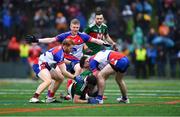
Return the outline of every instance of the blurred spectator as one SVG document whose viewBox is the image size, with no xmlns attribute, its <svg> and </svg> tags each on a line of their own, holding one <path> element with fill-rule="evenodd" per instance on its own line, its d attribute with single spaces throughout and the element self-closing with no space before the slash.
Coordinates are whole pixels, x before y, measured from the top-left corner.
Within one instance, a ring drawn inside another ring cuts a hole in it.
<svg viewBox="0 0 180 117">
<path fill-rule="evenodd" d="M 107 11 L 107 20 L 108 20 L 107 24 L 109 28 L 109 32 L 111 36 L 112 34 L 112 36 L 117 38 L 118 36 L 119 38 L 119 31 L 117 27 L 118 25 L 119 27 L 119 12 L 116 6 L 115 2 L 112 1 L 110 4 L 110 6 Z"/>
<path fill-rule="evenodd" d="M 165 22 L 163 22 L 159 27 L 159 29 L 158 30 L 160 35 L 163 36 L 168 36 L 169 32 L 170 32 L 169 27 L 165 25 Z"/>
<path fill-rule="evenodd" d="M 49 19 L 48 18 L 45 12 L 43 11 L 45 10 L 39 9 L 35 12 L 34 20 L 36 29 L 37 28 L 42 28 L 47 26 L 48 24 Z"/>
<path fill-rule="evenodd" d="M 153 39 L 154 39 L 158 36 L 157 33 L 156 33 L 154 28 L 151 28 L 147 36 L 147 42 L 148 44 L 152 44 Z"/>
<path fill-rule="evenodd" d="M 151 21 L 152 7 L 150 3 L 146 0 L 136 0 L 135 11 L 136 22 L 136 26 L 140 26 L 144 32 L 145 35 L 149 32 L 150 22 Z"/>
<path fill-rule="evenodd" d="M 77 0 L 69 1 L 71 0 L 51 0 L 53 1 L 27 0 L 23 1 L 17 0 L 5 0 L 0 2 L 0 54 L 3 56 L 1 60 L 7 61 L 6 60 L 9 53 L 10 60 L 18 60 L 18 46 L 17 41 L 12 43 L 11 35 L 15 35 L 15 38 L 22 39 L 27 33 L 36 35 L 38 31 L 37 37 L 41 37 L 52 36 L 56 35 L 57 33 L 61 33 L 67 30 L 67 23 L 73 18 L 78 18 L 81 23 L 81 30 L 83 30 L 87 22 L 91 22 L 91 25 L 94 21 L 95 13 L 93 12 L 95 8 L 100 9 L 105 13 L 104 16 L 106 18 L 105 23 L 110 27 L 109 32 L 113 39 L 118 39 L 118 44 L 120 41 L 119 49 L 123 51 L 124 53 L 132 55 L 132 67 L 135 58 L 134 55 L 135 48 L 139 47 L 143 45 L 147 46 L 147 51 L 149 71 L 153 76 L 154 71 L 152 66 L 155 48 L 151 46 L 152 41 L 158 36 L 162 37 L 163 39 L 167 38 L 172 40 L 174 44 L 173 48 L 167 48 L 165 44 L 161 43 L 161 47 L 158 43 L 157 54 L 157 60 L 155 66 L 159 67 L 158 68 L 158 76 L 165 76 L 164 70 L 166 65 L 166 57 L 167 57 L 170 74 L 173 77 L 175 69 L 179 68 L 175 63 L 177 64 L 178 60 L 176 57 L 180 49 L 180 39 L 179 41 L 180 33 L 180 4 L 179 0 L 127 0 L 123 1 L 113 0 L 95 0 L 91 1 Z M 42 51 L 46 51 L 47 47 L 48 48 L 54 47 L 60 43 L 52 43 L 47 46 L 46 44 L 41 44 Z M 9 48 L 11 44 L 10 48 L 15 48 L 13 53 Z M 89 20 L 85 19 L 90 16 Z M 17 47 L 11 47 L 15 45 Z M 134 71 L 135 69 L 131 70 Z"/>
<path fill-rule="evenodd" d="M 144 13 L 148 14 L 150 17 L 152 13 L 152 7 L 150 3 L 149 4 L 148 0 L 144 0 L 143 6 L 144 10 L 143 8 L 144 12 Z"/>
<path fill-rule="evenodd" d="M 166 52 L 163 46 L 159 45 L 157 49 L 157 69 L 158 77 L 165 77 L 166 76 L 165 71 L 166 73 L 166 59 L 167 61 L 166 56 Z"/>
<path fill-rule="evenodd" d="M 88 25 L 92 24 L 93 23 L 94 23 L 95 16 L 95 12 L 92 12 L 90 15 L 89 19 L 88 20 Z"/>
<path fill-rule="evenodd" d="M 61 33 L 67 30 L 67 22 L 66 17 L 62 14 L 64 13 L 58 12 L 56 18 L 56 22 L 55 20 L 56 24 L 56 28 L 58 31 L 58 33 Z"/>
<path fill-rule="evenodd" d="M 135 70 L 136 78 L 147 78 L 146 62 L 147 58 L 147 52 L 145 48 L 141 46 L 139 48 L 135 49 Z"/>
<path fill-rule="evenodd" d="M 77 14 L 76 18 L 80 21 L 80 31 L 83 31 L 85 29 L 86 25 L 86 19 L 82 12 L 80 10 Z"/>
<path fill-rule="evenodd" d="M 133 42 L 134 46 L 139 47 L 141 47 L 144 43 L 144 38 L 142 29 L 140 27 L 136 27 L 136 29 L 133 35 Z"/>
<path fill-rule="evenodd" d="M 14 17 L 16 18 L 14 18 L 15 20 L 15 25 L 16 23 L 15 27 L 14 31 L 15 29 L 14 33 L 18 36 L 16 37 L 20 38 L 26 34 L 27 34 L 28 30 L 27 25 L 28 27 L 28 22 L 29 20 L 26 13 L 23 11 L 19 11 L 21 10 L 17 11 L 17 12 Z"/>
<path fill-rule="evenodd" d="M 180 50 L 178 50 L 177 54 L 177 58 L 178 60 L 177 61 L 180 68 Z M 180 73 L 178 69 L 178 77 L 180 77 Z"/>
<path fill-rule="evenodd" d="M 143 11 L 143 4 L 139 1 L 141 0 L 136 0 L 136 4 L 135 9 L 137 14 L 140 13 L 144 12 Z"/>
<path fill-rule="evenodd" d="M 28 64 L 26 63 L 28 63 L 28 59 L 27 61 L 29 54 L 29 48 L 30 50 L 29 44 L 27 44 L 25 40 L 22 40 L 21 44 L 20 42 L 20 49 L 19 47 L 20 53 L 19 53 L 22 63 Z"/>
<path fill-rule="evenodd" d="M 12 15 L 10 11 L 11 10 L 5 9 L 4 10 L 2 18 L 2 23 L 4 31 L 3 32 L 4 36 L 2 37 L 6 39 L 11 37 L 13 32 L 13 30 L 11 29 L 13 29 L 12 25 L 13 25 Z"/>
<path fill-rule="evenodd" d="M 9 42 L 8 45 L 8 52 L 9 60 L 14 62 L 18 61 L 19 57 L 19 46 L 20 46 L 18 41 L 17 43 L 17 40 L 15 36 L 12 36 L 12 37 Z"/>
<path fill-rule="evenodd" d="M 74 18 L 75 18 L 78 13 L 79 7 L 78 9 L 79 5 L 73 4 L 71 3 L 68 8 L 67 11 L 68 15 L 70 20 Z"/>
<path fill-rule="evenodd" d="M 55 24 L 55 14 L 52 7 L 48 7 L 47 11 L 47 15 L 49 22 L 48 20 L 49 28 L 53 28 Z"/>
<path fill-rule="evenodd" d="M 177 66 L 178 64 L 178 53 L 174 50 L 176 49 L 171 48 L 169 52 L 169 63 L 170 67 L 169 65 L 170 69 L 170 76 L 173 78 L 177 76 L 176 73 Z"/>
<path fill-rule="evenodd" d="M 126 34 L 129 41 L 129 38 L 131 38 L 132 34 L 133 36 L 134 28 L 133 13 L 131 10 L 129 5 L 126 5 L 124 10 L 122 12 L 123 19 L 126 24 Z"/>
<path fill-rule="evenodd" d="M 170 10 L 169 9 L 165 17 L 165 24 L 169 27 L 174 27 L 175 25 L 175 17 L 172 11 Z"/>
<path fill-rule="evenodd" d="M 147 63 L 149 72 L 149 76 L 155 76 L 155 69 L 157 54 L 157 50 L 151 43 L 147 49 Z"/>
</svg>

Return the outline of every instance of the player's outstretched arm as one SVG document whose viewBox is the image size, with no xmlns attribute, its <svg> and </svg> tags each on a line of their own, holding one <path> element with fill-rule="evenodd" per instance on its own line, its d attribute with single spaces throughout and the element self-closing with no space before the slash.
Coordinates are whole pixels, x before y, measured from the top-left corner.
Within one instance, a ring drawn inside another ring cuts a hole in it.
<svg viewBox="0 0 180 117">
<path fill-rule="evenodd" d="M 107 35 L 106 33 L 106 38 L 105 38 L 110 44 L 115 45 L 116 44 L 111 38 L 108 33 Z"/>
<path fill-rule="evenodd" d="M 118 51 L 117 45 L 116 44 L 109 35 L 110 34 L 106 34 L 106 39 L 112 46 L 113 50 Z"/>
<path fill-rule="evenodd" d="M 55 37 L 49 38 L 44 38 L 38 39 L 33 35 L 27 35 L 25 38 L 28 43 L 51 43 L 56 41 L 56 38 Z"/>
<path fill-rule="evenodd" d="M 94 38 L 93 38 L 89 41 L 95 43 L 99 45 L 103 45 L 107 47 L 108 47 L 112 46 L 108 43 L 98 39 Z"/>
</svg>

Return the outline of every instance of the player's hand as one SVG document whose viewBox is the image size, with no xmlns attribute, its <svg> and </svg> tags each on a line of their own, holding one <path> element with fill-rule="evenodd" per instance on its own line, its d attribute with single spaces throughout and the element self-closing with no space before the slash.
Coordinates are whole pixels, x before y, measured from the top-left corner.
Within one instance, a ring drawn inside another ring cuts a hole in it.
<svg viewBox="0 0 180 117">
<path fill-rule="evenodd" d="M 103 45 L 107 47 L 111 47 L 112 46 L 108 43 L 103 43 Z"/>
<path fill-rule="evenodd" d="M 118 51 L 120 49 L 118 49 L 116 44 L 113 44 L 112 48 L 114 49 L 112 50 Z"/>
<path fill-rule="evenodd" d="M 78 83 L 84 83 L 84 81 L 80 75 L 76 76 L 75 75 L 74 80 Z"/>
<path fill-rule="evenodd" d="M 99 101 L 95 98 L 89 98 L 88 101 L 89 104 L 99 104 Z"/>
<path fill-rule="evenodd" d="M 88 47 L 85 51 L 86 54 L 91 54 L 93 51 L 90 49 Z"/>
<path fill-rule="evenodd" d="M 35 39 L 37 38 L 33 35 L 27 35 L 25 38 L 28 43 L 38 43 L 38 39 Z"/>
</svg>

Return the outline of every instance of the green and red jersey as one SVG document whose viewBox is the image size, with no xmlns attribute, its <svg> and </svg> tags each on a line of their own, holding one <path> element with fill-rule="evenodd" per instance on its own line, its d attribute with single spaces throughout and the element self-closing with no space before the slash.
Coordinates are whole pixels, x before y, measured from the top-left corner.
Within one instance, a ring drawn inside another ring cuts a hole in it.
<svg viewBox="0 0 180 117">
<path fill-rule="evenodd" d="M 108 28 L 106 24 L 104 24 L 104 23 L 99 26 L 94 23 L 92 24 L 91 24 L 83 31 L 92 37 L 98 39 L 102 39 L 100 40 L 104 39 L 104 38 L 108 33 Z M 94 51 L 92 53 L 91 55 L 93 55 L 100 51 L 101 49 L 102 51 L 102 46 L 94 43 L 87 43 L 88 48 Z"/>
<path fill-rule="evenodd" d="M 71 94 L 73 98 L 75 94 L 80 96 L 81 99 L 84 99 L 85 97 L 86 92 L 87 94 L 87 90 L 86 86 L 87 86 L 86 82 L 82 83 L 80 83 L 74 82 L 71 89 Z M 87 71 L 85 71 L 79 75 L 84 79 L 89 75 L 92 73 L 92 71 L 91 73 L 88 69 Z"/>
</svg>

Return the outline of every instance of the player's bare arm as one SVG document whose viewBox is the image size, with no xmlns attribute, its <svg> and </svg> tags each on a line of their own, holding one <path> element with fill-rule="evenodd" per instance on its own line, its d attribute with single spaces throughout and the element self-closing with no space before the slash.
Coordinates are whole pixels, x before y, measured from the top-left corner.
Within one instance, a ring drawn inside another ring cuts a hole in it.
<svg viewBox="0 0 180 117">
<path fill-rule="evenodd" d="M 95 43 L 99 45 L 103 45 L 108 47 L 111 46 L 110 44 L 98 39 L 91 37 L 93 38 L 89 41 Z"/>
<path fill-rule="evenodd" d="M 50 38 L 44 38 L 38 39 L 39 43 L 51 43 L 56 41 L 56 38 L 54 37 Z"/>
<path fill-rule="evenodd" d="M 111 38 L 108 33 L 107 35 L 106 33 L 106 39 L 110 44 L 115 45 L 116 44 Z"/>
<path fill-rule="evenodd" d="M 80 96 L 76 94 L 74 96 L 73 102 L 76 103 L 88 103 L 88 100 L 84 100 L 80 99 Z"/>
<path fill-rule="evenodd" d="M 65 63 L 61 63 L 63 64 L 58 65 L 60 69 L 61 70 L 63 75 L 67 77 L 67 78 L 74 79 L 75 76 L 70 73 L 66 70 L 66 66 Z"/>
<path fill-rule="evenodd" d="M 51 43 L 56 41 L 56 38 L 55 37 L 47 38 L 42 38 L 38 39 L 33 35 L 27 35 L 26 37 L 26 41 L 29 43 Z"/>
</svg>

